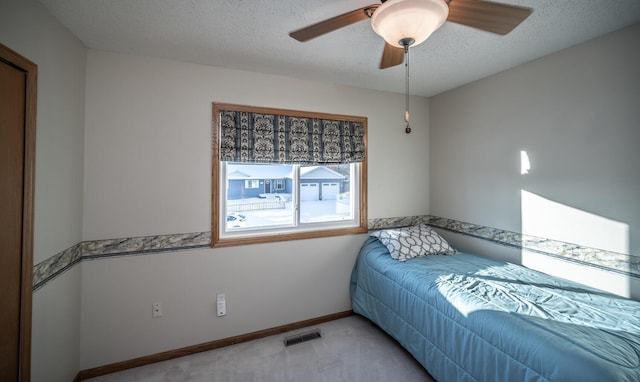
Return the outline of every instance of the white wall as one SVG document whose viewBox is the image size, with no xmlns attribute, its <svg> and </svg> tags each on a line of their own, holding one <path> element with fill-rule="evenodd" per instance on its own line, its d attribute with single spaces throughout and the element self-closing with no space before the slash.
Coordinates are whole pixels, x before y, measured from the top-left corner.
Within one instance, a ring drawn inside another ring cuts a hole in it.
<svg viewBox="0 0 640 382">
<path fill-rule="evenodd" d="M 34 265 L 81 241 L 82 227 L 83 155 L 84 105 L 86 51 L 82 43 L 52 17 L 40 3 L 34 0 L 1 0 L 0 5 L 0 41 L 38 65 L 36 162 L 34 236 Z M 80 270 L 76 267 L 33 295 L 32 381 L 71 381 L 78 370 L 79 346 L 80 284 Z"/>
<path fill-rule="evenodd" d="M 212 102 L 218 102 L 362 116 L 369 117 L 369 217 L 381 217 L 412 215 L 428 212 L 428 112 L 425 98 L 412 98 L 413 133 L 405 135 L 403 119 L 404 104 L 402 95 L 342 87 L 273 76 L 142 57 L 90 51 L 88 59 L 85 159 L 84 240 L 90 240 L 169 233 L 206 231 L 210 229 L 210 195 Z"/>
<path fill-rule="evenodd" d="M 442 94 L 430 99 L 431 213 L 435 215 L 600 248 L 640 255 L 640 178 L 638 170 L 640 166 L 640 107 L 640 25 L 636 25 Z M 520 151 L 527 151 L 531 166 L 529 174 L 521 175 Z M 630 294 L 640 296 L 636 281 Z"/>
<path fill-rule="evenodd" d="M 428 114 L 426 98 L 412 97 L 412 135 L 405 135 L 403 122 L 404 100 L 403 95 L 364 90 L 138 56 L 89 51 L 87 69 L 85 154 L 84 240 L 89 240 L 210 230 L 211 196 L 211 136 L 212 102 L 220 102 L 362 116 L 368 117 L 369 169 L 369 217 L 376 218 L 429 213 L 428 188 Z M 348 286 L 350 272 L 364 235 L 158 254 L 84 262 L 82 266 L 82 292 L 81 369 L 87 368 L 281 325 L 350 309 Z M 213 305 L 217 292 L 227 292 L 228 316 L 216 318 Z M 151 320 L 151 304 L 156 301 L 163 302 L 164 318 Z"/>
</svg>

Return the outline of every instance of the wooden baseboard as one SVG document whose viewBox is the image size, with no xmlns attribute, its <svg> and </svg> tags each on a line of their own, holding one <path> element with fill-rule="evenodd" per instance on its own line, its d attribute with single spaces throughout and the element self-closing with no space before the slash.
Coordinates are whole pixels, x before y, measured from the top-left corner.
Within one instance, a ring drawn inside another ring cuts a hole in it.
<svg viewBox="0 0 640 382">
<path fill-rule="evenodd" d="M 209 342 L 141 357 L 130 360 L 120 362 L 80 371 L 74 380 L 76 382 L 108 374 L 154 363 L 190 355 L 236 344 L 250 341 L 273 335 L 284 333 L 290 331 L 347 317 L 354 315 L 354 311 L 350 310 L 288 324 L 224 339 Z"/>
</svg>

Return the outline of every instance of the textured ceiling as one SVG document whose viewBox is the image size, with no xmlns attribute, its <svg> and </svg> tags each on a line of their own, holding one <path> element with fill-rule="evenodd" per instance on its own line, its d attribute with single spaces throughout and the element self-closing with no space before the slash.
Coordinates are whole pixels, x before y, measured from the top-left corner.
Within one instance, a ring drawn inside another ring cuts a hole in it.
<svg viewBox="0 0 640 382">
<path fill-rule="evenodd" d="M 302 44 L 288 36 L 289 32 L 325 19 L 373 3 L 368 0 L 80 0 L 39 0 L 90 49 L 138 54 L 196 63 L 286 76 L 385 91 L 404 92 L 404 65 L 382 70 L 378 69 L 384 43 L 372 30 L 368 19 Z M 533 8 L 533 14 L 509 35 L 500 36 L 447 22 L 425 42 L 410 50 L 411 94 L 431 96 L 619 29 L 640 22 L 640 0 L 499 0 L 501 2 Z"/>
</svg>

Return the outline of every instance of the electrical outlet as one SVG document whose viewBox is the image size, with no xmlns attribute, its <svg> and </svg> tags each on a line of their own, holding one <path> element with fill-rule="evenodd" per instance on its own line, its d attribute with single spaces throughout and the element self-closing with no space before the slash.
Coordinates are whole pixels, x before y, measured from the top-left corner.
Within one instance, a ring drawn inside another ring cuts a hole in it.
<svg viewBox="0 0 640 382">
<path fill-rule="evenodd" d="M 152 304 L 152 318 L 157 318 L 162 317 L 162 304 L 161 302 L 157 302 Z"/>
</svg>

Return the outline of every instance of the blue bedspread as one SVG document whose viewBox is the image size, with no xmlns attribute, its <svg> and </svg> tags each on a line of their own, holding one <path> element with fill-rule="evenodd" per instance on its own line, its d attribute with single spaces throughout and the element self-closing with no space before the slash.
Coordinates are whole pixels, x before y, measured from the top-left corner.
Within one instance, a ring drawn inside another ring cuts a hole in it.
<svg viewBox="0 0 640 382">
<path fill-rule="evenodd" d="M 618 297 L 509 263 L 496 261 L 469 254 L 427 256 L 412 259 L 403 263 L 392 259 L 387 250 L 376 238 L 369 238 L 363 245 L 352 274 L 351 291 L 353 311 L 370 319 L 404 346 L 439 382 L 463 381 L 512 382 L 537 381 L 640 381 L 640 302 Z"/>
</svg>

